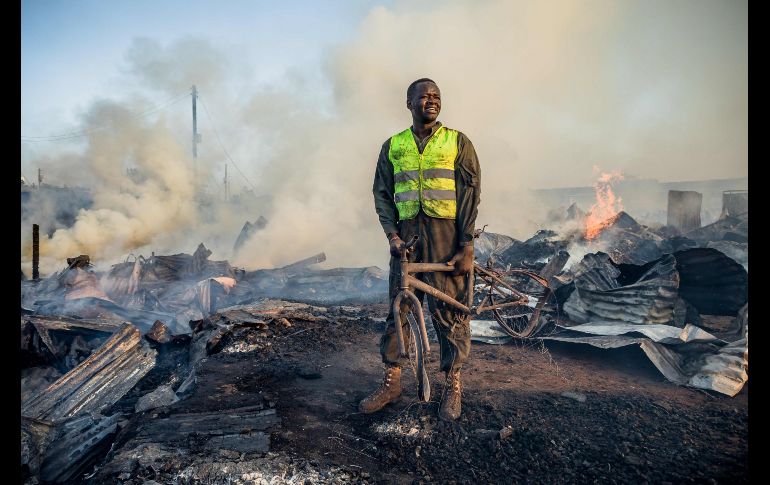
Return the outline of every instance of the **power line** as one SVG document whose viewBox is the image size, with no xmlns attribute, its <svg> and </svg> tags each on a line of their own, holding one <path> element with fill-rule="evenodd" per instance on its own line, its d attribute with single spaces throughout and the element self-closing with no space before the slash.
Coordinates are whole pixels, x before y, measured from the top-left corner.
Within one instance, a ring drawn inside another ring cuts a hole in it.
<svg viewBox="0 0 770 485">
<path fill-rule="evenodd" d="M 257 190 L 256 188 L 239 168 L 236 163 L 229 154 L 223 144 L 219 136 L 213 121 L 208 110 L 205 102 L 203 98 L 198 93 L 198 99 L 200 99 L 208 118 L 220 146 L 228 159 L 238 171 L 241 175 L 246 181 L 254 190 L 256 195 Z"/>
<path fill-rule="evenodd" d="M 82 137 L 105 129 L 106 127 L 102 126 L 86 130 L 79 131 L 56 135 L 42 136 L 21 136 L 21 141 L 30 143 L 56 141 L 64 141 Z M 155 113 L 187 97 L 188 93 L 184 92 L 160 104 L 142 112 L 133 115 L 128 119 L 139 119 Z"/>
</svg>

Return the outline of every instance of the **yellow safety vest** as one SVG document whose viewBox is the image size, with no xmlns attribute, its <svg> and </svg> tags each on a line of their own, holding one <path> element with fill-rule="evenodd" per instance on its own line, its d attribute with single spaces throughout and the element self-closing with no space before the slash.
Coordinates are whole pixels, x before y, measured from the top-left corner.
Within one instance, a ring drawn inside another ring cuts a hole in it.
<svg viewBox="0 0 770 485">
<path fill-rule="evenodd" d="M 421 206 L 427 215 L 438 218 L 452 219 L 456 218 L 455 162 L 458 152 L 457 140 L 458 132 L 441 126 L 431 137 L 422 154 L 420 154 L 410 127 L 393 136 L 390 141 L 389 158 L 394 168 L 395 182 L 394 198 L 399 214 L 399 220 L 411 219 L 417 215 Z"/>
</svg>

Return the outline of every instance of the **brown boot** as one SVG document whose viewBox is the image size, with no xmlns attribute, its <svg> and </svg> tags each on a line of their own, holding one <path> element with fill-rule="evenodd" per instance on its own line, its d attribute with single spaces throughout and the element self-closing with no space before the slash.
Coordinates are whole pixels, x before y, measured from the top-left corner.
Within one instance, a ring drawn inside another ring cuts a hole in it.
<svg viewBox="0 0 770 485">
<path fill-rule="evenodd" d="M 456 369 L 447 373 L 445 388 L 444 393 L 439 412 L 439 419 L 446 421 L 453 421 L 459 418 L 461 411 L 461 399 L 462 387 L 460 377 L 460 370 Z"/>
<path fill-rule="evenodd" d="M 400 400 L 402 390 L 400 378 L 401 376 L 401 368 L 397 366 L 387 366 L 382 385 L 370 395 L 361 401 L 359 405 L 359 410 L 364 413 L 372 413 L 378 411 L 388 404 Z"/>
</svg>

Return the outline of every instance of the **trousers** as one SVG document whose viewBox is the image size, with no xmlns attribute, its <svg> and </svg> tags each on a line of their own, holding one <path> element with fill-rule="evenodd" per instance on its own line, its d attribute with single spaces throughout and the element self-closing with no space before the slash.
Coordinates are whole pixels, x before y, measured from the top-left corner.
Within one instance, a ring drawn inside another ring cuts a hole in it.
<svg viewBox="0 0 770 485">
<path fill-rule="evenodd" d="M 442 263 L 449 261 L 458 251 L 458 238 L 455 220 L 435 218 L 425 215 L 421 210 L 415 218 L 399 221 L 399 235 L 406 243 L 415 235 L 420 236 L 409 256 L 409 262 Z M 470 353 L 470 316 L 427 294 L 430 316 L 439 341 L 440 351 L 440 369 L 445 372 L 461 368 Z M 386 322 L 386 329 L 380 340 L 380 350 L 383 363 L 390 365 L 405 365 L 407 361 L 398 357 L 398 347 L 392 303 L 400 290 L 400 258 L 390 257 L 389 295 L 390 307 Z M 434 272 L 414 275 L 420 280 L 436 288 L 462 303 L 466 304 L 467 295 L 466 288 L 467 276 L 454 276 L 449 272 Z M 405 346 L 408 350 L 412 337 L 407 317 L 409 306 L 405 298 L 401 305 L 401 321 Z M 410 287 L 422 304 L 425 296 L 423 292 Z"/>
</svg>

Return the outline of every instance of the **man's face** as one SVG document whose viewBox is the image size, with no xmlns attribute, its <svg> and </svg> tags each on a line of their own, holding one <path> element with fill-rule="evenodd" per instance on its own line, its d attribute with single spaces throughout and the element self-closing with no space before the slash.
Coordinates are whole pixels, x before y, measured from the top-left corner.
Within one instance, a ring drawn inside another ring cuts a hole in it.
<svg viewBox="0 0 770 485">
<path fill-rule="evenodd" d="M 412 112 L 414 119 L 427 123 L 435 121 L 439 114 L 441 107 L 441 96 L 440 91 L 436 85 L 430 82 L 423 82 L 416 85 L 411 99 L 407 99 L 407 108 Z"/>
</svg>

